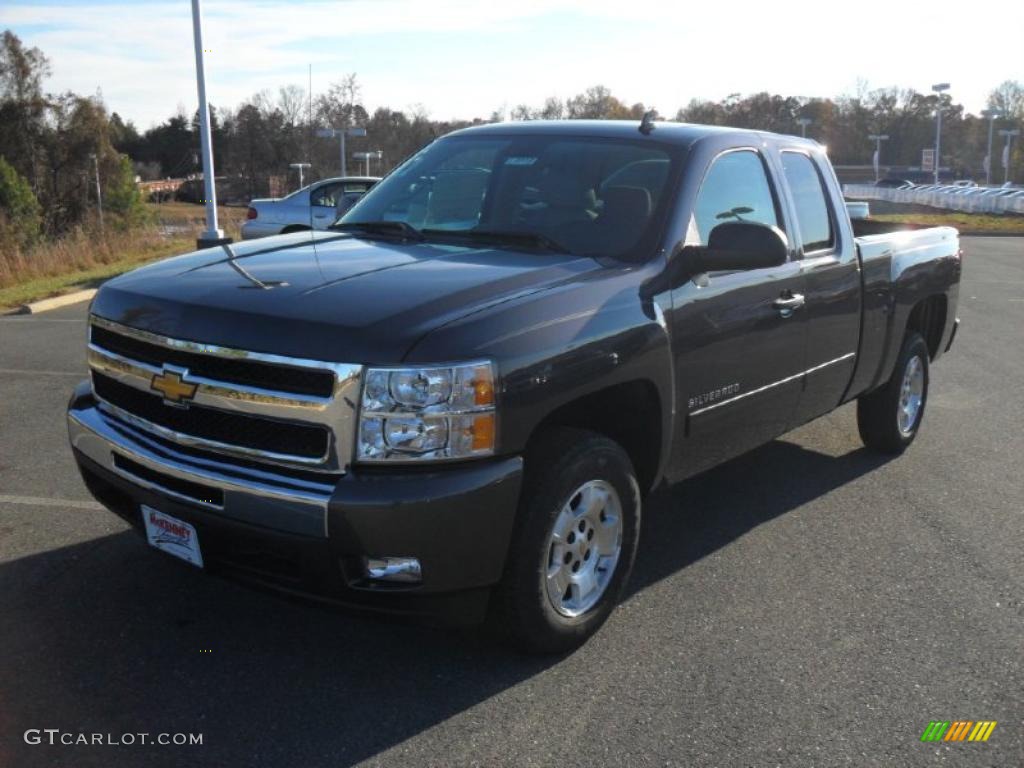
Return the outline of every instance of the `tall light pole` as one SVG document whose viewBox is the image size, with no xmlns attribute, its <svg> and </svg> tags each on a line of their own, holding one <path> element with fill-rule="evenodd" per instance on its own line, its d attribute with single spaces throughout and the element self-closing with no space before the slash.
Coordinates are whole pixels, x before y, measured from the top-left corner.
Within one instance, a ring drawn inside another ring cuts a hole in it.
<svg viewBox="0 0 1024 768">
<path fill-rule="evenodd" d="M 304 169 L 312 167 L 310 163 L 301 163 L 293 163 L 288 166 L 291 168 L 297 169 L 299 174 L 299 190 L 304 186 Z"/>
<path fill-rule="evenodd" d="M 813 123 L 812 119 L 805 117 L 799 117 L 796 121 L 801 127 L 801 134 L 803 138 L 806 138 L 806 132 L 807 126 Z"/>
<path fill-rule="evenodd" d="M 97 201 L 97 208 L 101 230 L 103 229 L 104 225 L 102 205 L 102 197 L 98 164 L 98 155 L 95 153 L 90 153 L 90 157 L 92 160 L 94 165 L 95 181 Z"/>
<path fill-rule="evenodd" d="M 223 230 L 218 228 L 213 157 L 210 133 L 210 119 L 206 91 L 200 0 L 191 0 L 199 106 L 198 117 L 200 130 L 206 214 L 206 229 L 197 240 L 197 247 L 204 248 L 231 242 L 230 238 L 225 238 Z"/>
<path fill-rule="evenodd" d="M 991 176 L 993 133 L 995 119 L 1002 116 L 1002 110 L 995 108 L 987 109 L 981 111 L 982 116 L 989 120 L 987 151 L 985 158 L 984 166 L 986 175 L 986 186 L 991 185 Z"/>
<path fill-rule="evenodd" d="M 1005 137 L 1005 143 L 1003 151 L 1002 162 L 1004 170 L 1004 184 L 1008 182 L 1010 177 L 1010 154 L 1012 137 L 1020 135 L 1020 129 L 1014 129 L 1010 130 L 1002 129 L 999 132 L 1000 135 Z"/>
<path fill-rule="evenodd" d="M 936 132 L 935 151 L 934 183 L 938 184 L 941 162 L 941 157 L 940 153 L 941 147 L 942 104 L 941 102 L 943 92 L 949 90 L 951 84 L 947 83 L 932 84 L 932 91 L 938 94 L 938 98 L 936 108 L 937 128 Z"/>
<path fill-rule="evenodd" d="M 317 130 L 317 136 L 324 138 L 331 138 L 338 137 L 340 141 L 339 149 L 340 153 L 340 174 L 342 177 L 347 176 L 346 136 L 353 137 L 365 137 L 367 134 L 366 129 L 361 127 L 351 127 L 346 129 L 329 128 Z"/>
<path fill-rule="evenodd" d="M 870 134 L 869 139 L 876 142 L 876 147 L 873 158 L 873 163 L 875 174 L 875 182 L 879 180 L 881 142 L 884 141 L 889 140 L 890 136 L 883 134 Z"/>
</svg>

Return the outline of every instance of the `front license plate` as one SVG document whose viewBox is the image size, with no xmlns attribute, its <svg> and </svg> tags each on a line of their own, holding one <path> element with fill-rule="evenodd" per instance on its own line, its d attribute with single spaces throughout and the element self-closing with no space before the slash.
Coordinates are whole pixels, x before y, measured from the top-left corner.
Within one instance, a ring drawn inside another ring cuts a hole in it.
<svg viewBox="0 0 1024 768">
<path fill-rule="evenodd" d="M 150 545 L 201 568 L 204 567 L 196 529 L 190 524 L 145 505 L 140 505 L 145 527 L 147 540 Z"/>
</svg>

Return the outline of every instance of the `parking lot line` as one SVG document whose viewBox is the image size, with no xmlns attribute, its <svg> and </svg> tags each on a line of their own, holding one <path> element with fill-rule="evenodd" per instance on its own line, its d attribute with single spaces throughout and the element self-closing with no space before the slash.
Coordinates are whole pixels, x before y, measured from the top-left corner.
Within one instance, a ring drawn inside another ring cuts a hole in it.
<svg viewBox="0 0 1024 768">
<path fill-rule="evenodd" d="M 0 375 L 6 374 L 17 375 L 37 375 L 60 376 L 70 376 L 83 378 L 88 374 L 84 371 L 58 371 L 38 370 L 16 369 L 0 368 Z"/>
<path fill-rule="evenodd" d="M 32 316 L 4 316 L 1 322 L 4 324 L 15 323 L 76 323 L 81 324 L 87 322 L 87 318 L 51 318 Z"/>
<path fill-rule="evenodd" d="M 0 505 L 4 503 L 37 506 L 84 509 L 97 510 L 103 509 L 102 505 L 94 501 L 87 501 L 13 495 L 0 494 Z"/>
</svg>

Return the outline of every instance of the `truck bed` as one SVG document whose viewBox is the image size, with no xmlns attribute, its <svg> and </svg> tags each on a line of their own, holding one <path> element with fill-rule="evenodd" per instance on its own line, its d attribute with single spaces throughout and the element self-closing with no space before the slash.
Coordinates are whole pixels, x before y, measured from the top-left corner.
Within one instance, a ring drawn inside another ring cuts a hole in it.
<svg viewBox="0 0 1024 768">
<path fill-rule="evenodd" d="M 944 276 L 955 260 L 958 271 L 959 248 L 958 231 L 950 227 L 925 227 L 867 220 L 852 221 L 860 261 L 863 292 L 862 328 L 858 364 L 849 391 L 854 394 L 871 390 L 885 381 L 897 354 L 906 320 L 907 305 L 913 306 L 919 298 L 932 294 L 944 294 L 953 281 Z M 936 270 L 936 263 L 948 265 L 945 269 Z"/>
</svg>

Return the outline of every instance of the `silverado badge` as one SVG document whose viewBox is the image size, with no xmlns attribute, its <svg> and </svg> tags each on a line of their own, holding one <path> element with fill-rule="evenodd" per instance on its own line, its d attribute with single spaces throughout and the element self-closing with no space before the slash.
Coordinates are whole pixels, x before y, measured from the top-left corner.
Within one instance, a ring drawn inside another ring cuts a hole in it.
<svg viewBox="0 0 1024 768">
<path fill-rule="evenodd" d="M 151 381 L 151 389 L 161 394 L 166 404 L 184 407 L 193 399 L 197 390 L 197 384 L 183 381 L 187 371 L 170 370 L 165 367 L 161 373 L 154 374 Z"/>
</svg>

